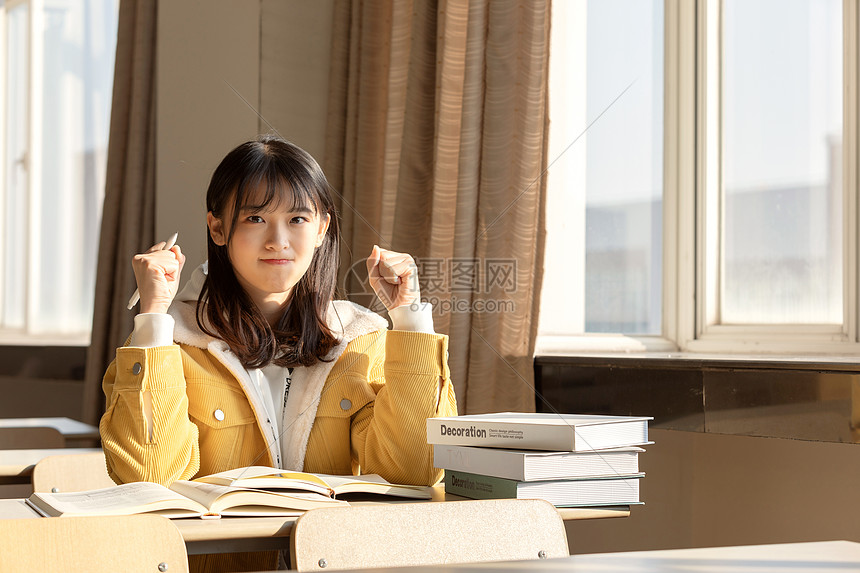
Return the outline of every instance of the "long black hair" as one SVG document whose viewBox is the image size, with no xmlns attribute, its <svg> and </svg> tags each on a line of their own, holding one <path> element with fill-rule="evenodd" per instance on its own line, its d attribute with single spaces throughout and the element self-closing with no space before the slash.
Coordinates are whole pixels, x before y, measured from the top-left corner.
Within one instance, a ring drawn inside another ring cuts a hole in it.
<svg viewBox="0 0 860 573">
<path fill-rule="evenodd" d="M 273 136 L 264 136 L 242 144 L 226 155 L 213 173 L 207 192 L 207 210 L 222 221 L 228 213 L 232 217 L 224 246 L 217 245 L 207 229 L 208 273 L 198 300 L 197 323 L 204 332 L 224 340 L 246 368 L 258 368 L 273 362 L 282 366 L 311 365 L 322 359 L 338 341 L 326 324 L 327 311 L 335 292 L 339 254 L 339 226 L 330 186 L 317 162 L 306 152 L 294 144 Z M 278 323 L 273 328 L 239 283 L 228 254 L 228 249 L 241 209 L 247 206 L 261 208 L 284 201 L 291 202 L 290 208 L 309 208 L 324 220 L 328 214 L 330 222 L 322 243 L 315 251 L 308 270 L 294 287 L 286 308 Z M 265 183 L 265 195 L 259 192 Z"/>
</svg>

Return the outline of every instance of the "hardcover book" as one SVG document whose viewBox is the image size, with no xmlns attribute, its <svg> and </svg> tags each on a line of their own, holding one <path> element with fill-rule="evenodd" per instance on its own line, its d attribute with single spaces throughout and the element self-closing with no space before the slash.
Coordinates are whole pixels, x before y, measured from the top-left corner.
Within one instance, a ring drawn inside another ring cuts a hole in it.
<svg viewBox="0 0 860 573">
<path fill-rule="evenodd" d="M 645 451 L 637 447 L 620 448 L 583 452 L 524 450 L 445 445 L 434 445 L 434 466 L 438 468 L 461 471 L 522 481 L 531 481 L 593 476 L 635 474 L 639 472 L 638 454 Z"/>
<path fill-rule="evenodd" d="M 427 418 L 427 440 L 429 444 L 440 444 L 523 449 L 565 451 L 588 451 L 648 444 L 648 422 L 652 417 L 613 416 L 543 413 L 493 413 L 487 414 L 432 418 Z"/>
<path fill-rule="evenodd" d="M 475 499 L 495 499 L 504 498 L 527 499 L 544 499 L 558 507 L 574 507 L 620 505 L 630 505 L 640 503 L 639 490 L 639 483 L 644 474 L 590 478 L 578 478 L 527 482 L 456 471 L 445 471 L 445 492 Z"/>
</svg>

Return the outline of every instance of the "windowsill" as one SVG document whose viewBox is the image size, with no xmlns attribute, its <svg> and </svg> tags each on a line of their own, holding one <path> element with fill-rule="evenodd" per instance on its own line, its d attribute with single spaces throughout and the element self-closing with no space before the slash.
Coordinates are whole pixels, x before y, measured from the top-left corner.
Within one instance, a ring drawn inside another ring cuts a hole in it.
<svg viewBox="0 0 860 573">
<path fill-rule="evenodd" d="M 822 343 L 797 339 L 769 345 L 754 344 L 728 346 L 712 343 L 713 351 L 679 350 L 677 345 L 671 341 L 658 336 L 631 336 L 612 334 L 588 334 L 590 335 L 538 336 L 534 355 L 536 364 L 561 363 L 586 363 L 595 364 L 612 362 L 670 366 L 674 363 L 687 369 L 691 366 L 725 368 L 821 369 L 835 371 L 849 371 L 860 370 L 860 346 L 836 342 Z"/>
<path fill-rule="evenodd" d="M 710 354 L 685 352 L 666 352 L 648 351 L 644 352 L 608 351 L 572 351 L 535 354 L 535 363 L 540 365 L 553 364 L 584 364 L 597 365 L 609 362 L 620 363 L 630 366 L 667 367 L 700 368 L 770 369 L 815 370 L 832 371 L 860 371 L 860 356 L 798 355 L 791 356 L 773 355 Z"/>
<path fill-rule="evenodd" d="M 0 331 L 0 346 L 37 347 L 47 346 L 56 347 L 86 347 L 90 345 L 90 333 L 80 334 L 59 335 L 55 334 L 24 334 L 17 332 L 8 332 Z"/>
</svg>

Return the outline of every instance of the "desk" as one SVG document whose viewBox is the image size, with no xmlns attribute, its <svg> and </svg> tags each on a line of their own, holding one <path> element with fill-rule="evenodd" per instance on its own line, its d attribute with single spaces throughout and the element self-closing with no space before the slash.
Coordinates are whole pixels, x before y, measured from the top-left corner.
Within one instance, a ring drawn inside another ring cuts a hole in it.
<svg viewBox="0 0 860 573">
<path fill-rule="evenodd" d="M 188 554 L 200 554 L 289 548 L 289 537 L 297 517 L 262 517 L 260 518 L 223 518 L 219 520 L 184 519 L 174 520 L 186 542 Z M 616 518 L 629 516 L 630 511 L 628 506 L 615 506 L 594 508 L 557 508 L 563 520 Z M 461 501 L 467 498 L 445 493 L 443 485 L 437 485 L 433 490 L 433 497 L 430 501 Z M 383 503 L 422 503 L 416 500 L 387 500 Z M 353 505 L 380 503 L 376 501 L 352 501 Z"/>
<path fill-rule="evenodd" d="M 860 543 L 845 541 L 794 543 L 765 545 L 610 553 L 572 556 L 567 558 L 511 562 L 504 562 L 446 566 L 364 569 L 362 573 L 595 573 L 750 573 L 836 573 L 860 570 Z"/>
<path fill-rule="evenodd" d="M 35 463 L 48 456 L 57 455 L 79 454 L 101 452 L 102 448 L 61 448 L 57 449 L 0 450 L 0 484 L 29 484 Z"/>
<path fill-rule="evenodd" d="M 0 418 L 0 428 L 9 427 L 52 427 L 58 430 L 65 438 L 67 446 L 87 446 L 96 445 L 100 436 L 98 427 L 65 417 L 42 417 L 40 418 Z"/>
<path fill-rule="evenodd" d="M 194 519 L 173 519 L 183 537 L 189 554 L 200 554 L 284 549 L 289 547 L 289 537 L 297 517 L 245 517 L 241 518 L 225 518 L 212 520 Z M 627 506 L 594 508 L 558 508 L 563 520 L 627 517 L 630 512 Z M 42 518 L 19 499 L 0 499 L 0 519 L 33 517 Z M 431 501 L 458 501 L 466 498 L 445 493 L 443 484 L 433 487 L 433 497 Z M 350 502 L 356 505 L 377 503 L 420 503 L 425 502 L 420 500 L 399 500 L 373 501 L 360 501 Z"/>
</svg>

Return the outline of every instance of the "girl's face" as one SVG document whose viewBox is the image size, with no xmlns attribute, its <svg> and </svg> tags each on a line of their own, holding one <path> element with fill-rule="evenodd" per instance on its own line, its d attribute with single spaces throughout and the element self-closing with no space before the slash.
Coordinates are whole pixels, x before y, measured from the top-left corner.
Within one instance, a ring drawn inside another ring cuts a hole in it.
<svg viewBox="0 0 860 573">
<path fill-rule="evenodd" d="M 236 276 L 240 284 L 271 323 L 277 320 L 284 305 L 290 297 L 293 288 L 308 270 L 317 247 L 321 246 L 330 222 L 330 216 L 326 214 L 322 217 L 311 208 L 291 205 L 291 201 L 285 199 L 260 208 L 247 206 L 240 209 L 228 247 L 228 254 Z M 224 246 L 230 233 L 229 226 L 233 219 L 231 211 L 219 219 L 210 211 L 207 220 L 212 239 L 218 246 Z M 262 196 L 265 192 L 266 182 L 263 182 L 255 195 Z"/>
</svg>

